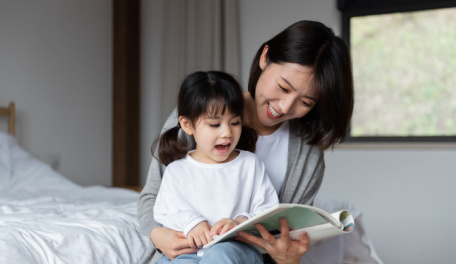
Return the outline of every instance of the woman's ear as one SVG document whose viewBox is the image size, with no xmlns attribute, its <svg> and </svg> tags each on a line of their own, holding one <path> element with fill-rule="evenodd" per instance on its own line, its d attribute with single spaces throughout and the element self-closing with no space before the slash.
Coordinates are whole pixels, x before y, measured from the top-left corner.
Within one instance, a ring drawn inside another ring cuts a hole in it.
<svg viewBox="0 0 456 264">
<path fill-rule="evenodd" d="M 268 63 L 267 54 L 269 47 L 268 45 L 265 45 L 263 49 L 262 53 L 260 57 L 259 64 L 260 68 L 263 70 L 265 69 Z"/>
<path fill-rule="evenodd" d="M 192 123 L 189 119 L 183 116 L 179 116 L 179 122 L 181 127 L 184 131 L 186 133 L 189 135 L 193 135 L 194 131 Z"/>
</svg>

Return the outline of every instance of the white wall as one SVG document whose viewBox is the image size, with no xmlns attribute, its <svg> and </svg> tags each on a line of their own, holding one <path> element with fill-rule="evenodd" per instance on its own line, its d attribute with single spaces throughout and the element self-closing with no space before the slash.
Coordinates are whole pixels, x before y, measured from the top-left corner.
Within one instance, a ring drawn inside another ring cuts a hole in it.
<svg viewBox="0 0 456 264">
<path fill-rule="evenodd" d="M 112 66 L 112 3 L 108 0 L 44 0 L 36 1 L 14 0 L 0 0 L 0 105 L 7 105 L 10 100 L 16 101 L 17 111 L 17 139 L 24 149 L 47 161 L 55 161 L 59 172 L 75 182 L 84 185 L 100 184 L 111 185 L 111 130 Z"/>
<path fill-rule="evenodd" d="M 368 233 L 376 248 L 379 255 L 385 263 L 403 264 L 414 263 L 453 263 L 456 259 L 455 243 L 456 230 L 454 223 L 456 213 L 453 209 L 456 198 L 454 187 L 456 183 L 456 149 L 416 149 L 410 148 L 396 149 L 344 149 L 337 149 L 333 152 L 326 152 L 326 170 L 324 183 L 321 192 L 334 194 L 352 201 L 358 209 L 363 212 Z"/>
<path fill-rule="evenodd" d="M 317 1 L 305 0 L 285 0 L 281 1 L 273 0 L 239 0 L 240 4 L 241 49 L 241 61 L 242 83 L 247 90 L 248 76 L 252 60 L 261 44 L 268 40 L 291 24 L 300 20 L 314 20 L 319 21 L 332 28 L 338 33 L 340 21 L 340 15 L 337 9 L 335 0 L 321 0 Z"/>
<path fill-rule="evenodd" d="M 456 258 L 455 243 L 456 230 L 450 222 L 456 218 L 456 212 L 452 209 L 456 196 L 451 190 L 456 184 L 456 147 L 445 149 L 431 149 L 416 147 L 402 149 L 394 147 L 374 147 L 362 149 L 352 149 L 346 144 L 326 154 L 326 168 L 325 178 L 321 191 L 339 196 L 353 202 L 355 206 L 363 212 L 368 234 L 376 247 L 378 253 L 385 263 L 424 263 L 452 263 Z M 251 60 L 261 44 L 293 22 L 304 19 L 321 21 L 335 30 L 338 35 L 340 31 L 340 14 L 337 9 L 335 0 L 321 0 L 317 1 L 303 0 L 240 0 L 242 69 L 242 84 L 246 87 Z M 157 26 L 163 20 L 160 16 L 164 0 L 144 1 L 148 10 L 143 10 L 149 17 L 143 19 L 143 53 L 143 61 L 142 82 L 143 102 L 150 105 L 143 107 L 143 138 L 142 165 L 142 184 L 145 180 L 150 159 L 150 144 L 146 144 L 145 137 L 150 143 L 161 129 L 161 124 L 156 122 L 159 116 L 160 66 L 161 30 Z M 436 216 L 436 214 L 444 211 L 446 215 Z M 146 50 L 153 47 L 153 51 Z"/>
</svg>

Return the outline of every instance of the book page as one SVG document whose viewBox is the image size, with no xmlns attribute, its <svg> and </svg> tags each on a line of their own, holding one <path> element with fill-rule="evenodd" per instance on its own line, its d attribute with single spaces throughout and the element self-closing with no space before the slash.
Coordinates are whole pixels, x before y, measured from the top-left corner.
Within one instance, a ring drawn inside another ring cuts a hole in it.
<svg viewBox="0 0 456 264">
<path fill-rule="evenodd" d="M 323 224 L 327 223 L 327 221 L 317 213 L 307 208 L 301 207 L 296 206 L 285 210 L 275 215 L 273 215 L 257 222 L 261 224 L 274 235 L 280 233 L 280 224 L 279 220 L 282 216 L 286 218 L 291 230 L 297 229 L 305 227 Z M 253 224 L 246 227 L 243 231 L 250 233 L 254 235 L 260 236 L 259 232 L 256 229 Z"/>
</svg>

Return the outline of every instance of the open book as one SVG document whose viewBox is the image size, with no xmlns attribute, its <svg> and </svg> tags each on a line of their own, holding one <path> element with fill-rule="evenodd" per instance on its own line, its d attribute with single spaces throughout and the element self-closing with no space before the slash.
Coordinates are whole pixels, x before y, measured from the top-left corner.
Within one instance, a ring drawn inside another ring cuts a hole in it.
<svg viewBox="0 0 456 264">
<path fill-rule="evenodd" d="M 239 231 L 244 231 L 257 236 L 261 236 L 257 230 L 253 225 L 257 223 L 261 224 L 272 234 L 276 237 L 280 237 L 280 217 L 285 217 L 290 227 L 290 240 L 299 240 L 300 232 L 307 231 L 310 240 L 311 246 L 317 244 L 326 239 L 351 232 L 354 227 L 354 220 L 350 212 L 343 210 L 331 214 L 319 208 L 313 206 L 296 204 L 279 204 L 271 208 L 240 224 L 221 236 L 217 236 L 214 240 L 204 246 L 203 249 L 206 249 L 219 242 L 230 239 L 235 237 Z"/>
</svg>

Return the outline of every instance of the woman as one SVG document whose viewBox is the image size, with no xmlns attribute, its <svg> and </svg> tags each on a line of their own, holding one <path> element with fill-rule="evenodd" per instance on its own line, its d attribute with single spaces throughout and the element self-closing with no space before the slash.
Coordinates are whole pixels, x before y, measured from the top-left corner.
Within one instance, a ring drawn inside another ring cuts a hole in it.
<svg viewBox="0 0 456 264">
<path fill-rule="evenodd" d="M 258 130 L 259 134 L 256 153 L 264 163 L 269 176 L 278 194 L 281 203 L 291 203 L 312 204 L 322 182 L 324 171 L 324 162 L 323 151 L 338 144 L 344 140 L 353 110 L 353 82 L 350 55 L 344 42 L 322 23 L 311 21 L 300 21 L 293 24 L 261 46 L 252 63 L 248 90 L 245 94 L 246 110 L 246 120 Z M 147 187 L 142 191 L 138 203 L 139 222 L 143 233 L 150 236 L 153 244 L 171 259 L 178 255 L 198 251 L 189 247 L 182 233 L 163 228 L 154 222 L 152 210 L 160 184 L 164 168 L 154 159 L 149 170 Z M 257 238 L 245 233 L 240 233 L 240 240 L 263 247 L 277 263 L 299 263 L 301 258 L 309 250 L 309 238 L 303 235 L 299 241 L 289 241 L 286 220 L 281 220 L 282 234 L 281 239 L 275 239 L 260 226 L 256 227 L 262 232 L 263 238 Z M 174 111 L 164 126 L 164 130 L 177 125 L 177 115 Z M 151 247 L 142 261 L 150 261 L 156 249 Z M 181 138 L 193 147 L 195 143 L 189 138 Z"/>
</svg>

